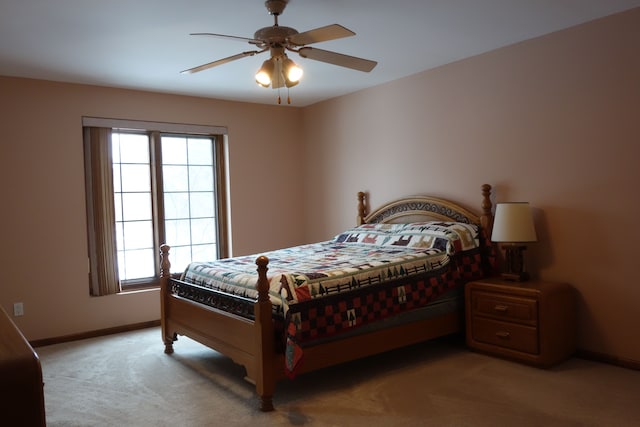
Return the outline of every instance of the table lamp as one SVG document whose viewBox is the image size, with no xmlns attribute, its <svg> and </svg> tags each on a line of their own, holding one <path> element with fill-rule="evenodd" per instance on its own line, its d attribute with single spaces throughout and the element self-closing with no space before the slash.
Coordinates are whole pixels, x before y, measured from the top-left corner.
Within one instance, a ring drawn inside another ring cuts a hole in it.
<svg viewBox="0 0 640 427">
<path fill-rule="evenodd" d="M 500 275 L 505 279 L 515 281 L 525 281 L 529 279 L 529 274 L 525 270 L 523 250 L 527 249 L 525 243 L 538 241 L 534 226 L 533 219 L 529 203 L 525 202 L 510 202 L 508 203 L 498 203 L 496 206 L 493 228 L 491 239 L 494 242 L 503 243 L 502 247 L 505 251 L 505 265 L 503 273 Z"/>
</svg>

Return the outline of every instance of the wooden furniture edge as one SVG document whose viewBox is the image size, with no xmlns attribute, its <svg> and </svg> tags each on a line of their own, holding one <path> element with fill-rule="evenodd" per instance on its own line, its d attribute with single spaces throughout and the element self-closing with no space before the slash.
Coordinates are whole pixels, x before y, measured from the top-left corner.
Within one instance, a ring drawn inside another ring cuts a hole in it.
<svg viewBox="0 0 640 427">
<path fill-rule="evenodd" d="M 19 425 L 42 426 L 46 424 L 42 369 L 39 357 L 22 333 L 2 307 L 0 307 L 0 392 L 2 398 L 0 402 L 1 420 L 8 425 Z"/>
</svg>

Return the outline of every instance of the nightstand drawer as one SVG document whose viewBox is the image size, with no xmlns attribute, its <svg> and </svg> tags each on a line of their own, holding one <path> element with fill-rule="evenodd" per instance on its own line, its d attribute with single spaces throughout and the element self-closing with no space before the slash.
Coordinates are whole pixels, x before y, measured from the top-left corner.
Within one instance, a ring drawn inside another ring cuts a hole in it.
<svg viewBox="0 0 640 427">
<path fill-rule="evenodd" d="M 474 317 L 472 324 L 472 332 L 473 338 L 477 341 L 532 354 L 539 354 L 537 329 L 533 327 L 522 325 L 498 321 L 480 317 Z"/>
<path fill-rule="evenodd" d="M 472 303 L 475 315 L 485 315 L 500 320 L 511 321 L 533 326 L 536 326 L 538 322 L 537 309 L 537 300 L 528 298 L 516 297 L 511 297 L 494 293 L 478 291 L 472 292 Z"/>
</svg>

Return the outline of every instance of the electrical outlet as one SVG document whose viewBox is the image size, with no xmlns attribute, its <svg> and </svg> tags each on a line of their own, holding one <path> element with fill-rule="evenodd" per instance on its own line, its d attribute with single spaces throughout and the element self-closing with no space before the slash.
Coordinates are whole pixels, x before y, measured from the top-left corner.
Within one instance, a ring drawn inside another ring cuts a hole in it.
<svg viewBox="0 0 640 427">
<path fill-rule="evenodd" d="M 14 303 L 13 309 L 15 317 L 24 315 L 24 306 L 22 302 L 17 302 L 19 303 Z"/>
</svg>

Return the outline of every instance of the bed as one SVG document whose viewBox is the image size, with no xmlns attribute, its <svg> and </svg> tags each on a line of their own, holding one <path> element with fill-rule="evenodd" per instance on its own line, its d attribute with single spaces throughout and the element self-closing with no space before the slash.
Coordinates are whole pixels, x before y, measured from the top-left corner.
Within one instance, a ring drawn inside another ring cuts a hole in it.
<svg viewBox="0 0 640 427">
<path fill-rule="evenodd" d="M 427 196 L 415 196 L 393 201 L 371 211 L 365 192 L 358 193 L 357 225 L 324 242 L 242 257 L 191 264 L 184 273 L 170 274 L 169 245 L 161 245 L 161 328 L 166 354 L 174 353 L 174 343 L 179 335 L 187 336 L 229 357 L 246 370 L 246 379 L 255 385 L 262 411 L 274 410 L 273 397 L 277 382 L 285 378 L 462 331 L 464 326 L 463 284 L 490 274 L 495 260 L 489 239 L 492 223 L 491 187 L 486 184 L 481 187 L 482 199 L 478 215 L 453 201 Z"/>
</svg>

